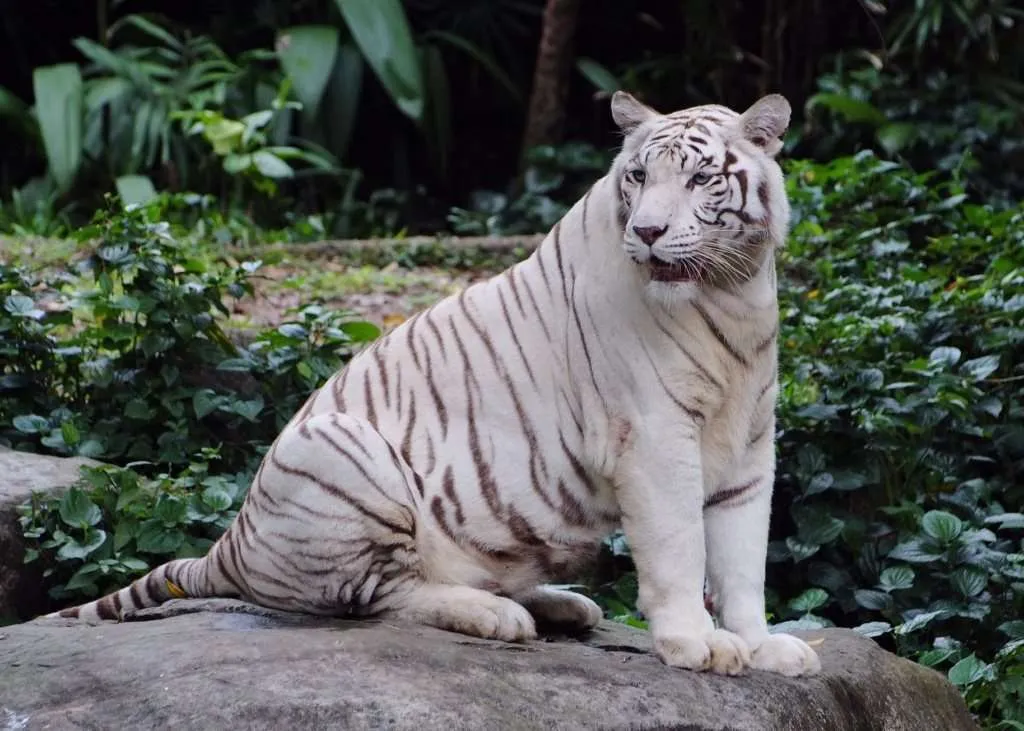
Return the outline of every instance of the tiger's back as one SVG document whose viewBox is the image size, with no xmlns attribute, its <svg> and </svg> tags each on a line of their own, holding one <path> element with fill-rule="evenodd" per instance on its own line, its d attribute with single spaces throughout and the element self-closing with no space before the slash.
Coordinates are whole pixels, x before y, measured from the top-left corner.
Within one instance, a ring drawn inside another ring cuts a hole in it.
<svg viewBox="0 0 1024 731">
<path fill-rule="evenodd" d="M 566 214 L 529 259 L 434 305 L 381 338 L 317 390 L 277 438 L 264 459 L 238 517 L 205 558 L 169 562 L 120 592 L 61 614 L 106 619 L 177 596 L 239 596 L 267 606 L 326 615 L 384 615 L 487 637 L 528 641 L 541 621 L 587 630 L 602 618 L 598 606 L 581 595 L 544 586 L 550 580 L 571 578 L 615 525 L 622 523 L 638 566 L 641 607 L 650 620 L 657 653 L 667 664 L 734 674 L 748 665 L 795 675 L 815 670 L 817 656 L 795 637 L 768 634 L 763 611 L 764 562 L 774 465 L 777 312 L 773 251 L 784 239 L 788 208 L 775 154 L 790 111 L 782 97 L 767 97 L 741 116 L 723 107 L 701 107 L 663 116 L 620 93 L 612 112 L 627 137 L 610 171 Z M 722 608 L 718 629 L 703 606 L 705 580 Z"/>
</svg>

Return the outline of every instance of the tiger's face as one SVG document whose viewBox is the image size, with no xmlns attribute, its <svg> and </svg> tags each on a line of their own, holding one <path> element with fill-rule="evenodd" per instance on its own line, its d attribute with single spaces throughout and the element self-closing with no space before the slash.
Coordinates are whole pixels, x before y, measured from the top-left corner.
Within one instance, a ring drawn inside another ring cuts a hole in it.
<svg viewBox="0 0 1024 731">
<path fill-rule="evenodd" d="M 691 108 L 666 115 L 659 114 L 622 91 L 612 97 L 612 116 L 626 137 L 612 170 L 620 203 L 618 212 L 625 252 L 655 287 L 693 288 L 708 284 L 716 286 L 740 285 L 760 270 L 768 252 L 784 240 L 789 213 L 781 170 L 774 159 L 782 144 L 779 138 L 789 124 L 790 106 L 780 95 L 767 95 L 742 114 L 722 106 L 710 105 Z"/>
</svg>

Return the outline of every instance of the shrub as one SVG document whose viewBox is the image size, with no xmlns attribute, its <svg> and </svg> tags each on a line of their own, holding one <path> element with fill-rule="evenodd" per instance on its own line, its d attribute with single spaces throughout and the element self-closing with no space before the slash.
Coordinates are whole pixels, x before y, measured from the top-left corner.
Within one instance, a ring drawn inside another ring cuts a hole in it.
<svg viewBox="0 0 1024 731">
<path fill-rule="evenodd" d="M 0 375 L 0 441 L 21 450 L 88 456 L 116 462 L 145 461 L 181 469 L 204 447 L 219 445 L 225 469 L 239 469 L 255 460 L 258 446 L 268 444 L 316 385 L 342 365 L 354 347 L 379 335 L 377 327 L 310 302 L 293 319 L 241 346 L 227 337 L 217 315 L 228 315 L 226 300 L 251 295 L 250 279 L 260 262 L 230 263 L 194 242 L 176 239 L 161 217 L 163 202 L 140 208 L 99 214 L 95 225 L 79 233 L 81 240 L 99 239 L 78 266 L 81 277 L 45 283 L 16 268 L 0 267 L 0 332 L 5 335 L 0 353 L 6 355 Z"/>
<path fill-rule="evenodd" d="M 997 667 L 1019 663 L 1001 679 L 1000 693 L 967 693 L 975 711 L 1024 721 L 1018 647 L 1022 628 L 1011 620 L 1024 615 L 1024 516 L 1016 512 L 1024 501 L 1024 205 L 1005 209 L 969 203 L 956 183 L 932 184 L 932 178 L 864 154 L 828 165 L 792 164 L 790 182 L 796 225 L 783 261 L 779 465 L 771 576 L 777 614 L 823 623 L 861 626 L 902 653 L 950 670 L 950 678 L 968 689 L 993 680 Z M 979 663 L 977 673 L 967 673 L 960 661 Z"/>
</svg>

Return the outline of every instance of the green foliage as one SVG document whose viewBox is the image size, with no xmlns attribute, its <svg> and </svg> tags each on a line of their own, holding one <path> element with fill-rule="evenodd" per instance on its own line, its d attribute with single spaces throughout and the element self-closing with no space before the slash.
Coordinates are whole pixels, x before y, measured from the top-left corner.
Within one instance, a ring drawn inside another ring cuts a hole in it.
<svg viewBox="0 0 1024 731">
<path fill-rule="evenodd" d="M 315 171 L 336 174 L 341 172 L 327 157 L 292 146 L 271 144 L 267 131 L 280 112 L 291 109 L 302 109 L 302 103 L 287 102 L 288 84 L 284 83 L 269 109 L 260 110 L 246 115 L 239 120 L 228 118 L 220 110 L 198 109 L 177 112 L 172 116 L 183 121 L 188 136 L 201 135 L 211 146 L 215 154 L 223 159 L 223 169 L 229 175 L 246 179 L 259 191 L 269 196 L 277 194 L 276 180 L 294 178 L 296 173 L 289 161 L 299 161 L 309 164 Z"/>
<path fill-rule="evenodd" d="M 82 160 L 82 123 L 83 85 L 80 70 L 72 63 L 35 69 L 33 76 L 36 103 L 35 112 L 49 165 L 49 170 L 58 188 L 63 191 L 69 188 L 74 179 Z"/>
<path fill-rule="evenodd" d="M 208 449 L 195 456 L 195 461 L 175 476 L 161 474 L 148 480 L 132 470 L 108 466 L 82 468 L 82 480 L 60 497 L 35 496 L 19 508 L 19 519 L 24 536 L 36 547 L 29 549 L 24 562 L 41 564 L 53 598 L 66 602 L 87 600 L 121 588 L 158 565 L 172 559 L 203 556 L 233 520 L 244 499 L 251 477 L 249 473 L 211 474 L 210 463 L 218 457 L 216 450 Z"/>
<path fill-rule="evenodd" d="M 990 663 L 1008 663 L 1001 625 L 1024 614 L 1024 554 L 1021 547 L 1024 468 L 1024 206 L 999 209 L 967 202 L 960 188 L 864 154 L 823 167 L 799 162 L 790 166 L 790 189 L 796 224 L 783 259 L 779 464 L 776 529 L 784 532 L 770 545 L 771 583 L 780 617 L 801 614 L 780 602 L 812 585 L 825 592 L 814 610 L 827 622 L 864 627 L 872 635 L 887 634 L 900 652 L 915 657 L 952 637 Z M 967 693 L 976 712 L 1024 720 L 1024 707 L 1012 696 Z M 946 669 L 960 657 L 955 653 L 933 663 Z M 994 681 L 985 674 L 960 685 Z"/>
<path fill-rule="evenodd" d="M 471 209 L 453 208 L 447 218 L 454 232 L 461 235 L 512 235 L 549 230 L 587 190 L 595 178 L 604 172 L 610 163 L 612 156 L 584 143 L 570 143 L 559 147 L 542 146 L 530 151 L 522 191 L 515 197 L 493 191 L 476 191 L 472 196 Z"/>
<path fill-rule="evenodd" d="M 0 265 L 0 328 L 3 360 L 0 375 L 0 440 L 16 449 L 126 461 L 146 461 L 180 468 L 203 447 L 220 444 L 225 469 L 241 469 L 255 460 L 258 445 L 268 444 L 309 393 L 344 361 L 354 347 L 377 336 L 376 328 L 310 302 L 291 320 L 241 346 L 225 336 L 219 317 L 229 314 L 225 302 L 251 294 L 250 279 L 260 263 L 227 264 L 192 242 L 178 240 L 160 218 L 166 201 L 159 199 L 148 206 L 98 216 L 95 225 L 79 235 L 100 240 L 79 266 L 80 278 L 62 282 L 39 282 L 22 270 Z"/>
</svg>

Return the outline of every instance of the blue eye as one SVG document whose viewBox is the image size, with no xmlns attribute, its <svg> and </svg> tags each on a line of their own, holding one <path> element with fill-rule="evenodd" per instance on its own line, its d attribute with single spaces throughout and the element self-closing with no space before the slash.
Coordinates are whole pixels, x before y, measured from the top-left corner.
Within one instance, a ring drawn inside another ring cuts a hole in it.
<svg viewBox="0 0 1024 731">
<path fill-rule="evenodd" d="M 632 180 L 637 183 L 642 184 L 646 179 L 646 174 L 643 170 L 639 169 L 633 169 L 628 172 L 627 176 Z"/>
<path fill-rule="evenodd" d="M 702 172 L 696 172 L 691 178 L 691 179 L 695 185 L 703 185 L 710 181 L 711 177 L 709 174 Z"/>
</svg>

